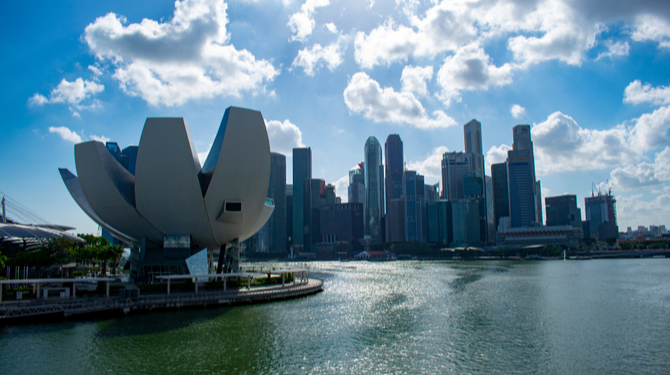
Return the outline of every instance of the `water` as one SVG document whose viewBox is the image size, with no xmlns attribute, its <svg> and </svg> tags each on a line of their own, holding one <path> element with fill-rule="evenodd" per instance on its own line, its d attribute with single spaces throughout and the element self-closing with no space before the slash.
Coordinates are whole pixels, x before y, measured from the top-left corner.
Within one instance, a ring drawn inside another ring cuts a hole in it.
<svg viewBox="0 0 670 375">
<path fill-rule="evenodd" d="M 308 263 L 312 275 L 325 279 L 325 292 L 301 299 L 261 305 L 131 315 L 115 319 L 1 327 L 0 332 L 0 374 L 85 374 L 96 373 L 133 374 L 179 373 L 344 374 L 416 373 L 625 374 L 633 373 L 670 374 L 670 259 L 617 260 L 521 262 L 472 262 Z"/>
</svg>

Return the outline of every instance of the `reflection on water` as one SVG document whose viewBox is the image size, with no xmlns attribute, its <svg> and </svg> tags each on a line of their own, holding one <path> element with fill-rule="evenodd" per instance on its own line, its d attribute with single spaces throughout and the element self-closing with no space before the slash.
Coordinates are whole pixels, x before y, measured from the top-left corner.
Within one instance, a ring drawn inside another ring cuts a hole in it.
<svg viewBox="0 0 670 375">
<path fill-rule="evenodd" d="M 670 262 L 662 259 L 640 260 L 598 260 L 579 262 L 433 262 L 349 263 L 325 262 L 306 263 L 313 276 L 325 279 L 325 292 L 301 299 L 261 305 L 151 313 L 106 320 L 0 327 L 0 374 L 49 373 L 264 373 L 487 373 L 623 374 L 630 373 L 670 373 L 670 323 L 667 318 L 670 311 Z"/>
</svg>

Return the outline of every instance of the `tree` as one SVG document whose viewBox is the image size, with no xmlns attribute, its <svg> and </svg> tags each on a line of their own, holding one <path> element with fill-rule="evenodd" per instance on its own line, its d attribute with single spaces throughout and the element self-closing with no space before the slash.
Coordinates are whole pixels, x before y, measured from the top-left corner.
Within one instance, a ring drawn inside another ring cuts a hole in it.
<svg viewBox="0 0 670 375">
<path fill-rule="evenodd" d="M 611 237 L 606 238 L 606 242 L 608 245 L 609 246 L 614 246 L 617 242 L 617 241 L 616 237 L 613 236 Z"/>
</svg>

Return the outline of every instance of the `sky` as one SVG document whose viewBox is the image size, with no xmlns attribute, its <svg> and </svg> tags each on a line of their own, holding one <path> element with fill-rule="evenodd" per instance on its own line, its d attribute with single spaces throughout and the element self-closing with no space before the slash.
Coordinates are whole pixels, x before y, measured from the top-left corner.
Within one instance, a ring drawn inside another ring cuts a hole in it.
<svg viewBox="0 0 670 375">
<path fill-rule="evenodd" d="M 0 138 L 0 193 L 47 222 L 76 227 L 78 232 L 95 233 L 98 227 L 77 207 L 61 180 L 57 168 L 67 168 L 76 173 L 73 144 L 90 140 L 115 141 L 122 147 L 138 144 L 146 117 L 183 117 L 189 126 L 201 163 L 205 160 L 226 108 L 231 105 L 260 110 L 266 122 L 272 150 L 287 155 L 287 182 L 292 181 L 291 148 L 305 146 L 312 148 L 313 176 L 335 185 L 337 195 L 347 200 L 348 171 L 363 160 L 364 141 L 374 135 L 382 145 L 389 134 L 399 134 L 404 144 L 405 167 L 425 175 L 427 184 L 439 182 L 441 153 L 464 150 L 462 126 L 473 118 L 481 122 L 486 165 L 503 161 L 512 143 L 512 126 L 531 124 L 537 178 L 541 180 L 543 197 L 576 193 L 584 217 L 584 197 L 610 189 L 616 198 L 619 228 L 670 224 L 670 2 L 663 0 L 539 0 L 453 0 L 447 1 L 381 0 L 241 0 L 0 2 L 0 13 L 6 15 L 0 37 L 3 52 L 0 67 L 2 74 Z"/>
</svg>

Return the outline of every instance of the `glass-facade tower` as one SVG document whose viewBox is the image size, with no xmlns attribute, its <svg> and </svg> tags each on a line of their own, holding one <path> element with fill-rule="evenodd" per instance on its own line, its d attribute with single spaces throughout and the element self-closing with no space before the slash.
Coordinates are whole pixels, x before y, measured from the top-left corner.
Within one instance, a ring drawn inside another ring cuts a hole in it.
<svg viewBox="0 0 670 375">
<path fill-rule="evenodd" d="M 378 244 L 382 239 L 382 219 L 385 213 L 384 204 L 384 172 L 382 162 L 382 152 L 380 144 L 376 138 L 371 135 L 366 142 L 364 148 L 364 153 L 365 159 L 364 163 L 365 189 L 365 234 L 371 236 Z"/>
<path fill-rule="evenodd" d="M 304 182 L 312 179 L 312 172 L 311 148 L 294 148 L 293 151 L 293 237 L 293 244 L 297 252 L 303 251 L 305 240 L 305 225 L 309 223 L 304 222 L 304 209 L 305 205 L 304 188 Z"/>
</svg>

